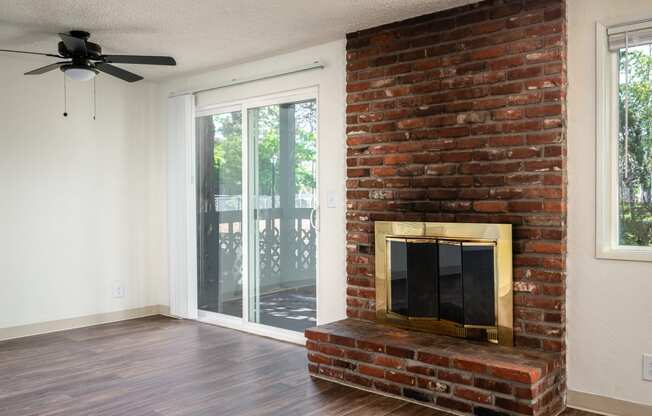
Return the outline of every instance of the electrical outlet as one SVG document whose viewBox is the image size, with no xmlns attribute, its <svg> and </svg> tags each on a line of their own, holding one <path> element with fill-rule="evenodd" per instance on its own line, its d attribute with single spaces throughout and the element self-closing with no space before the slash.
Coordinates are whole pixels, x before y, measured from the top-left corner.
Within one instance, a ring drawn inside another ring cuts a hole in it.
<svg viewBox="0 0 652 416">
<path fill-rule="evenodd" d="M 643 379 L 648 381 L 652 381 L 652 354 L 643 354 Z"/>
<path fill-rule="evenodd" d="M 112 297 L 115 298 L 123 298 L 125 295 L 125 287 L 122 281 L 115 281 L 114 283 L 113 281 L 112 292 Z"/>
</svg>

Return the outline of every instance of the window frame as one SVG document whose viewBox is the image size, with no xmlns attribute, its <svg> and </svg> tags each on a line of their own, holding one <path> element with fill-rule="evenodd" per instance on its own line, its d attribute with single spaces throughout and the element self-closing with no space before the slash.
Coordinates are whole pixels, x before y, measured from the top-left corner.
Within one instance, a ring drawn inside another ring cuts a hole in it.
<svg viewBox="0 0 652 416">
<path fill-rule="evenodd" d="M 618 59 L 617 54 L 609 51 L 608 42 L 608 29 L 616 26 L 630 28 L 640 27 L 641 21 L 630 21 L 616 22 L 608 25 L 601 22 L 596 22 L 596 190 L 596 240 L 595 257 L 599 259 L 605 259 L 652 262 L 652 247 L 634 246 L 621 245 L 619 241 L 618 200 L 618 140 L 613 140 L 619 133 L 618 85 L 619 81 Z M 652 27 L 652 21 L 646 22 Z"/>
</svg>

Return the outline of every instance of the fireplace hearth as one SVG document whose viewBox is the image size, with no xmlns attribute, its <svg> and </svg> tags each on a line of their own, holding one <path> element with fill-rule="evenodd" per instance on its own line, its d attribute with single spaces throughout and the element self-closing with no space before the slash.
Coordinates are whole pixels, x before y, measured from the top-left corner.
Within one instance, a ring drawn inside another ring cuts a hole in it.
<svg viewBox="0 0 652 416">
<path fill-rule="evenodd" d="M 379 321 L 403 328 L 511 345 L 513 341 L 511 224 L 436 223 L 414 222 L 382 222 L 375 222 L 376 254 L 376 312 Z"/>
<path fill-rule="evenodd" d="M 392 327 L 378 323 L 354 319 L 346 319 L 306 330 L 307 344 L 310 374 L 314 377 L 368 390 L 460 414 L 480 416 L 512 416 L 516 415 L 551 416 L 558 414 L 563 407 L 563 384 L 561 376 L 562 355 L 520 347 L 504 346 Z"/>
</svg>

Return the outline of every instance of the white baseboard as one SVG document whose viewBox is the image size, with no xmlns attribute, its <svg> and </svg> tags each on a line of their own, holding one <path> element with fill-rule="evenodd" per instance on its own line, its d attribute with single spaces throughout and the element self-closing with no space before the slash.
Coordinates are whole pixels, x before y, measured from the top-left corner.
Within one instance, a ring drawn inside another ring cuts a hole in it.
<svg viewBox="0 0 652 416">
<path fill-rule="evenodd" d="M 597 395 L 593 394 L 569 390 L 567 393 L 567 406 L 573 408 L 587 411 L 607 416 L 648 416 L 652 415 L 652 406 L 644 404 L 626 401 Z"/>
<path fill-rule="evenodd" d="M 178 318 L 170 314 L 170 307 L 167 305 L 156 305 L 154 306 L 158 307 L 158 314 L 163 315 L 169 317 L 171 317 Z"/>
<path fill-rule="evenodd" d="M 60 331 L 125 320 L 161 314 L 169 316 L 169 306 L 165 305 L 152 305 L 144 307 L 112 312 L 96 314 L 78 317 L 24 325 L 2 328 L 0 328 L 0 341 L 28 336 Z"/>
</svg>

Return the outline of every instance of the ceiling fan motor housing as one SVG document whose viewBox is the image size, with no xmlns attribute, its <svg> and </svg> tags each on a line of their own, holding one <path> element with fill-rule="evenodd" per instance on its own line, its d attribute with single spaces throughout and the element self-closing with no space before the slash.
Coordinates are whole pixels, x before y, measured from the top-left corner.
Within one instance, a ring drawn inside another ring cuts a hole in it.
<svg viewBox="0 0 652 416">
<path fill-rule="evenodd" d="M 97 60 L 101 60 L 102 50 L 99 44 L 90 42 L 86 42 L 86 46 L 87 58 Z M 73 58 L 77 56 L 73 53 L 68 50 L 63 42 L 58 42 L 58 53 L 62 56 L 68 58 Z"/>
</svg>

